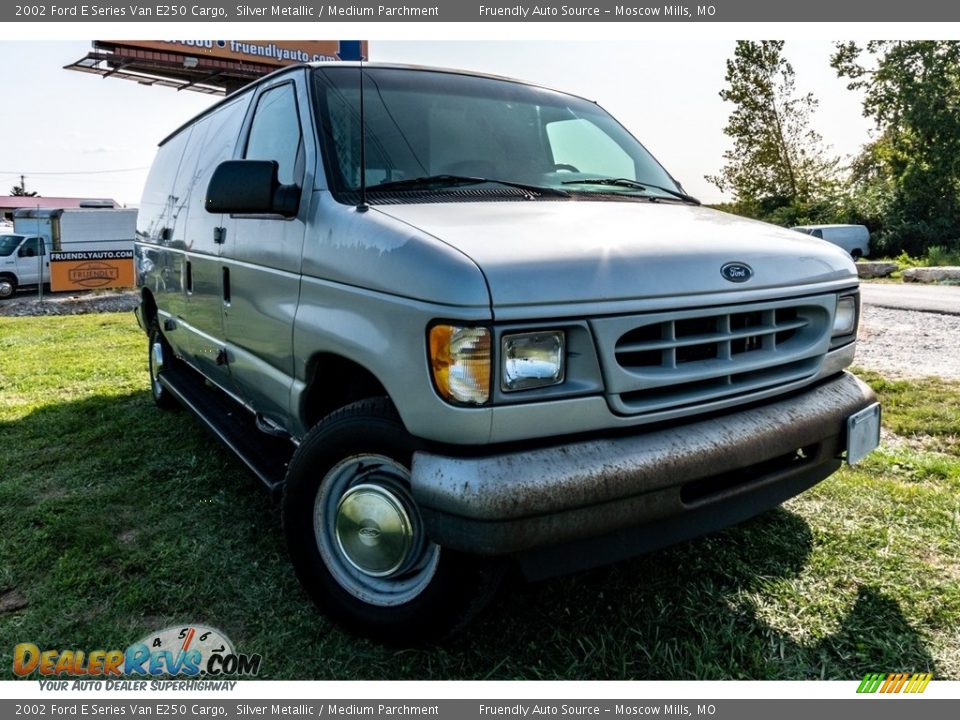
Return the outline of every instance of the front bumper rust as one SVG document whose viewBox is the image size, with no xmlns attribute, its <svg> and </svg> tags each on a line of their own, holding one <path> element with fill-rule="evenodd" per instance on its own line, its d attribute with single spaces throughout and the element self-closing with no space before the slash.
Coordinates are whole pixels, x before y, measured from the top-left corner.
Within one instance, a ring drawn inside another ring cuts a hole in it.
<svg viewBox="0 0 960 720">
<path fill-rule="evenodd" d="M 554 554 L 569 569 L 584 567 L 646 551 L 733 524 L 783 502 L 833 473 L 841 466 L 848 417 L 877 401 L 871 389 L 846 371 L 799 394 L 705 420 L 627 436 L 580 441 L 562 445 L 482 457 L 452 457 L 422 452 L 415 453 L 411 484 L 429 535 L 438 544 L 474 554 L 492 555 L 519 554 L 532 558 Z"/>
</svg>

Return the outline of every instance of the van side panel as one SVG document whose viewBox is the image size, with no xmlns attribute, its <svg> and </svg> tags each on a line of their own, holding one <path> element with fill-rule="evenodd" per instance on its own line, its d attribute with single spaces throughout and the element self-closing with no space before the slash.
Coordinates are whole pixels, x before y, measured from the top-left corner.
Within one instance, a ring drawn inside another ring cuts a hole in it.
<svg viewBox="0 0 960 720">
<path fill-rule="evenodd" d="M 182 286 L 182 248 L 176 248 L 173 243 L 173 226 L 175 222 L 176 204 L 173 193 L 173 186 L 189 136 L 189 130 L 175 136 L 159 148 L 145 185 L 138 213 L 135 250 L 139 285 L 152 293 L 159 309 L 173 316 L 182 316 L 185 312 L 185 292 Z M 180 353 L 180 338 L 170 335 L 170 343 Z"/>
<path fill-rule="evenodd" d="M 189 147 L 183 162 L 193 153 L 196 162 L 187 173 L 182 169 L 177 181 L 178 189 L 175 193 L 187 199 L 186 215 L 176 229 L 177 236 L 182 237 L 185 253 L 183 259 L 186 276 L 186 263 L 190 264 L 189 282 L 185 286 L 190 327 L 185 329 L 191 334 L 193 364 L 232 393 L 236 388 L 229 365 L 217 361 L 224 344 L 223 293 L 221 259 L 221 245 L 215 241 L 216 229 L 223 226 L 225 219 L 222 215 L 208 213 L 205 209 L 206 190 L 211 176 L 218 164 L 233 157 L 250 98 L 249 92 L 206 116 L 194 126 L 196 149 L 194 154 Z"/>
<path fill-rule="evenodd" d="M 253 409 L 291 431 L 289 400 L 294 371 L 293 350 L 293 329 L 300 293 L 300 270 L 305 232 L 310 218 L 310 190 L 301 190 L 301 203 L 296 217 L 265 216 L 224 218 L 226 231 L 221 260 L 223 277 L 229 280 L 229 301 L 223 304 L 224 333 L 231 372 L 238 393 Z M 251 116 L 237 152 L 239 158 L 276 160 L 279 164 L 279 182 L 309 189 L 314 183 L 312 169 L 316 164 L 312 134 L 303 131 L 311 126 L 306 91 L 300 75 L 261 87 L 252 105 Z"/>
<path fill-rule="evenodd" d="M 206 189 L 216 164 L 233 157 L 250 97 L 246 92 L 232 102 L 226 103 L 174 136 L 160 148 L 146 185 L 138 221 L 138 262 L 141 269 L 141 283 L 153 291 L 161 316 L 174 321 L 175 330 L 166 332 L 167 339 L 179 355 L 226 389 L 233 390 L 228 366 L 216 361 L 223 344 L 221 274 L 218 245 L 214 241 L 214 229 L 222 225 L 222 216 L 208 214 L 204 208 Z"/>
</svg>

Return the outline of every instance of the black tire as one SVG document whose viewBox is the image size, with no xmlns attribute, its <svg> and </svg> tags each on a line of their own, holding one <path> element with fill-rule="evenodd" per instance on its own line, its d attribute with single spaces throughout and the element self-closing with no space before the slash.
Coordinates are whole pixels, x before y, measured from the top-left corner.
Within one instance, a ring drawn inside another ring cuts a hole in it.
<svg viewBox="0 0 960 720">
<path fill-rule="evenodd" d="M 501 578 L 501 562 L 460 553 L 434 545 L 423 531 L 419 513 L 409 491 L 409 469 L 417 442 L 407 433 L 391 403 L 385 397 L 356 402 L 329 415 L 308 433 L 291 460 L 286 479 L 282 507 L 284 529 L 290 556 L 298 578 L 312 599 L 329 617 L 355 633 L 391 644 L 418 645 L 439 641 L 464 626 L 491 598 Z M 403 517 L 407 524 L 391 521 Z"/>
<path fill-rule="evenodd" d="M 150 323 L 148 334 L 148 365 L 151 395 L 156 405 L 164 409 L 174 409 L 179 407 L 179 403 L 159 381 L 158 377 L 164 366 L 168 365 L 173 362 L 173 351 L 163 336 L 156 319 Z"/>
<path fill-rule="evenodd" d="M 15 277 L 10 275 L 5 274 L 0 276 L 0 299 L 7 299 L 11 297 L 15 294 L 17 287 L 17 281 Z"/>
</svg>

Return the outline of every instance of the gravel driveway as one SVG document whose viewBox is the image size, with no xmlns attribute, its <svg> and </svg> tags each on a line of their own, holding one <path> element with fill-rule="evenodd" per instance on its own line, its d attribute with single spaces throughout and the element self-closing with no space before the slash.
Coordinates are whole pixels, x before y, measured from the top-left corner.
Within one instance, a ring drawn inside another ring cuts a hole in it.
<svg viewBox="0 0 960 720">
<path fill-rule="evenodd" d="M 857 366 L 877 371 L 889 376 L 903 377 L 939 376 L 943 378 L 960 379 L 960 316 L 905 310 L 899 310 L 863 305 L 856 361 Z"/>
<path fill-rule="evenodd" d="M 26 316 L 84 314 L 98 312 L 111 312 L 132 311 L 137 305 L 140 296 L 135 290 L 124 292 L 85 292 L 73 293 L 65 292 L 45 294 L 42 302 L 38 300 L 36 292 L 26 293 L 22 292 L 6 300 L 0 300 L 0 316 Z"/>
<path fill-rule="evenodd" d="M 898 310 L 865 305 L 862 309 L 860 337 L 855 365 L 894 377 L 918 377 L 935 375 L 945 378 L 960 379 L 960 316 L 908 310 Z M 0 316 L 76 314 L 80 313 L 130 311 L 137 305 L 137 292 L 120 293 L 89 293 L 48 295 L 42 304 L 37 302 L 35 295 L 19 294 L 14 298 L 0 302 Z"/>
</svg>

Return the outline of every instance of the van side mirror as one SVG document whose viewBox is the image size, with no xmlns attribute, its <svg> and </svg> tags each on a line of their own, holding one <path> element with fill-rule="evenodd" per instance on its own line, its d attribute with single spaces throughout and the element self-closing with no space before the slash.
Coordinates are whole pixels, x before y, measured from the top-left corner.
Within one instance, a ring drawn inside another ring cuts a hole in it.
<svg viewBox="0 0 960 720">
<path fill-rule="evenodd" d="M 208 186 L 205 202 L 205 209 L 211 213 L 242 214 L 277 214 L 287 217 L 296 216 L 299 207 L 300 189 L 297 185 L 281 185 L 278 179 L 278 162 L 271 160 L 231 160 L 223 162 L 215 169 Z"/>
</svg>

